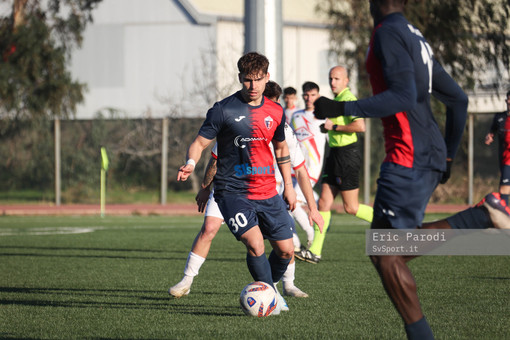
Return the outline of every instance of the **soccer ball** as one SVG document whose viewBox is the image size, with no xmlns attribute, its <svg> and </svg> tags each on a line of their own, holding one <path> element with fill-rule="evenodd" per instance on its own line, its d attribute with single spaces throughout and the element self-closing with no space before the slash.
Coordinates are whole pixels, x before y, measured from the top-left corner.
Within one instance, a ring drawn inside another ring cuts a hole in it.
<svg viewBox="0 0 510 340">
<path fill-rule="evenodd" d="M 273 287 L 264 282 L 256 281 L 245 286 L 240 295 L 240 302 L 241 308 L 246 315 L 257 317 L 265 317 L 270 315 L 276 308 L 278 299 L 275 291 Z"/>
</svg>

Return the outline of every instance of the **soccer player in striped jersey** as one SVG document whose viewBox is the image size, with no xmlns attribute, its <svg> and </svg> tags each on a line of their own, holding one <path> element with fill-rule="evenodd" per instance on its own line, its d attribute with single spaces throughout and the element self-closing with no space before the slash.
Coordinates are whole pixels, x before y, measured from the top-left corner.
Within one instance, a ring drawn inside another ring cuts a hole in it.
<svg viewBox="0 0 510 340">
<path fill-rule="evenodd" d="M 267 58 L 257 53 L 253 52 L 245 55 L 238 61 L 239 79 L 243 86 L 239 92 L 217 103 L 210 109 L 198 135 L 188 149 L 188 163 L 179 169 L 178 180 L 186 180 L 194 169 L 194 165 L 200 158 L 202 152 L 213 139 L 217 139 L 218 149 L 217 172 L 214 178 L 215 193 L 214 197 L 230 230 L 238 240 L 243 242 L 247 250 L 247 266 L 254 280 L 272 284 L 280 280 L 293 256 L 292 233 L 294 224 L 288 213 L 284 202 L 278 195 L 276 191 L 275 168 L 269 143 L 273 144 L 274 152 L 278 168 L 282 175 L 284 188 L 282 196 L 287 203 L 290 210 L 294 209 L 296 202 L 296 195 L 293 189 L 290 171 L 290 158 L 284 132 L 285 120 L 282 107 L 278 104 L 264 98 L 263 92 L 269 79 Z M 264 238 L 268 239 L 273 249 L 268 260 L 265 255 Z M 316 218 L 321 218 L 316 209 Z"/>
<path fill-rule="evenodd" d="M 318 118 L 336 117 L 341 114 L 373 118 L 381 118 L 384 130 L 386 157 L 381 166 L 374 206 L 372 229 L 412 229 L 416 228 L 439 229 L 456 228 L 461 229 L 510 228 L 510 209 L 497 193 L 488 194 L 477 206 L 460 212 L 444 220 L 427 223 L 422 222 L 429 199 L 438 184 L 446 182 L 450 174 L 447 164 L 453 160 L 459 145 L 466 121 L 468 100 L 467 96 L 436 60 L 429 45 L 419 30 L 409 23 L 403 13 L 407 0 L 369 0 L 371 14 L 374 20 L 374 26 L 366 59 L 366 65 L 373 91 L 372 97 L 349 102 L 338 102 L 322 97 L 315 102 L 315 113 Z M 407 263 L 414 257 L 399 255 L 370 256 L 387 293 L 404 322 L 408 339 L 434 339 L 433 333 L 421 309 L 415 281 Z M 431 94 L 445 104 L 447 119 L 444 139 L 429 107 Z"/>
</svg>

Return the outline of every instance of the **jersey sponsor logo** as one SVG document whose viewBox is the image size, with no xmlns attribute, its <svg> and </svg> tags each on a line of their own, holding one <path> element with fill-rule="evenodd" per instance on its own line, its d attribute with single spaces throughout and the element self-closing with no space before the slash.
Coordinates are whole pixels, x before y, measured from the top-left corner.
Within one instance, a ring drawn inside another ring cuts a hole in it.
<svg viewBox="0 0 510 340">
<path fill-rule="evenodd" d="M 235 119 L 236 122 L 239 122 L 245 118 L 247 117 L 242 115 Z"/>
<path fill-rule="evenodd" d="M 273 126 L 274 124 L 274 120 L 269 116 L 265 118 L 264 121 L 266 127 L 269 131 Z"/>
<path fill-rule="evenodd" d="M 234 166 L 235 176 L 240 177 L 247 175 L 274 175 L 275 173 L 275 169 L 274 165 L 264 166 L 251 166 L 250 164 L 247 163 L 243 164 Z"/>
<path fill-rule="evenodd" d="M 267 142 L 267 139 L 264 137 L 248 137 L 236 136 L 234 140 L 234 145 L 239 148 L 246 148 L 246 144 L 251 142 L 258 141 L 263 141 Z"/>
<path fill-rule="evenodd" d="M 309 139 L 313 138 L 315 136 L 310 131 L 303 127 L 300 127 L 294 131 L 296 137 L 299 142 L 302 142 Z"/>
</svg>

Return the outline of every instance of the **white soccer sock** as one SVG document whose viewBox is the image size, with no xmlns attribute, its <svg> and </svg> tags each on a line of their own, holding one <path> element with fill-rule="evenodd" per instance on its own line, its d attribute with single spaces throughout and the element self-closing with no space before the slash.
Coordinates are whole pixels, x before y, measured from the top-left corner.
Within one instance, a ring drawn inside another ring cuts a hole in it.
<svg viewBox="0 0 510 340">
<path fill-rule="evenodd" d="M 283 275 L 282 279 L 284 287 L 290 287 L 294 286 L 295 274 L 295 262 L 293 263 L 288 265 L 287 268 L 287 269 Z"/>
<path fill-rule="evenodd" d="M 294 232 L 293 235 L 293 244 L 295 249 L 300 249 L 301 247 L 301 243 L 297 234 L 297 233 Z"/>
<path fill-rule="evenodd" d="M 293 216 L 296 221 L 305 232 L 307 236 L 307 240 L 309 241 L 313 241 L 314 235 L 314 230 L 313 226 L 310 226 L 309 222 L 308 215 L 304 209 L 303 208 L 301 204 L 297 204 L 295 209 L 292 213 Z"/>
<path fill-rule="evenodd" d="M 206 258 L 200 256 L 190 251 L 187 260 L 186 265 L 184 271 L 184 275 L 193 278 L 193 277 L 198 275 L 200 269 Z"/>
</svg>

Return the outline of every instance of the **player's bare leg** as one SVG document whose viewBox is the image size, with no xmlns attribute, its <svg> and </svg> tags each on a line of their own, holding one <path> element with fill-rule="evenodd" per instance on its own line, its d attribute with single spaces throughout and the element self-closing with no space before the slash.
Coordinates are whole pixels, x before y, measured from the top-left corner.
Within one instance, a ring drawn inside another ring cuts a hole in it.
<svg viewBox="0 0 510 340">
<path fill-rule="evenodd" d="M 370 257 L 380 276 L 384 287 L 391 300 L 400 314 L 405 324 L 410 324 L 420 320 L 423 316 L 416 289 L 416 284 L 413 276 L 406 263 L 418 256 L 372 256 Z M 439 221 L 424 223 L 420 229 L 451 229 L 450 224 L 444 219 Z"/>
<path fill-rule="evenodd" d="M 318 201 L 318 207 L 319 211 L 330 211 L 332 207 L 334 200 L 337 195 L 339 191 L 337 188 L 333 187 L 326 183 L 321 184 L 321 192 L 320 197 Z"/>
<path fill-rule="evenodd" d="M 210 249 L 213 240 L 220 228 L 222 223 L 223 223 L 223 219 L 217 218 L 218 217 L 207 216 L 202 227 L 200 231 L 197 235 L 193 243 L 192 248 L 192 252 L 202 257 L 206 258 Z"/>
<path fill-rule="evenodd" d="M 371 256 L 371 259 L 379 274 L 385 290 L 401 316 L 405 324 L 411 324 L 423 318 L 423 315 L 417 294 L 416 283 L 406 263 L 406 259 L 401 256 Z"/>
<path fill-rule="evenodd" d="M 430 338 L 434 338 L 423 315 L 419 301 L 416 288 L 416 284 L 411 272 L 407 266 L 407 262 L 416 257 L 406 256 L 370 256 L 371 260 L 378 272 L 387 293 L 406 325 L 407 332 L 414 325 L 420 324 L 420 332 L 424 332 Z M 433 222 L 425 223 L 419 228 L 424 229 L 450 229 L 455 228 L 460 229 L 475 228 L 480 229 L 494 227 L 494 220 L 491 214 L 487 212 L 487 208 L 480 204 L 475 207 L 465 210 L 447 219 Z M 508 209 L 505 213 L 509 214 Z"/>
<path fill-rule="evenodd" d="M 372 207 L 363 204 L 359 204 L 359 189 L 355 189 L 349 190 L 340 191 L 341 196 L 343 201 L 343 206 L 346 213 L 353 215 L 368 222 L 371 222 L 373 217 L 373 211 Z"/>
<path fill-rule="evenodd" d="M 358 198 L 359 190 L 360 189 L 354 189 L 352 190 L 348 190 L 340 191 L 340 195 L 341 195 L 345 212 L 351 215 L 355 216 L 358 210 L 359 206 Z"/>
</svg>

